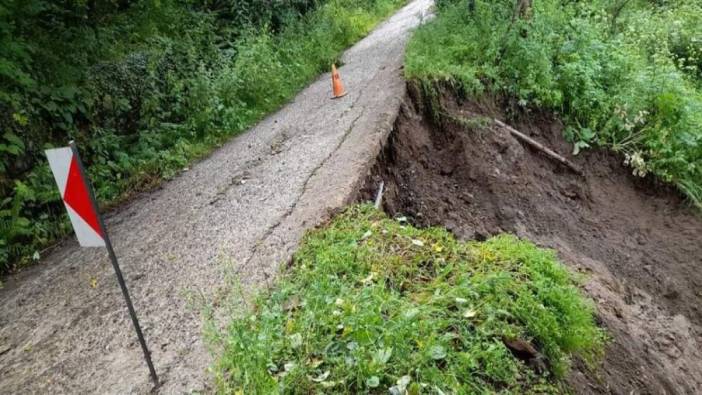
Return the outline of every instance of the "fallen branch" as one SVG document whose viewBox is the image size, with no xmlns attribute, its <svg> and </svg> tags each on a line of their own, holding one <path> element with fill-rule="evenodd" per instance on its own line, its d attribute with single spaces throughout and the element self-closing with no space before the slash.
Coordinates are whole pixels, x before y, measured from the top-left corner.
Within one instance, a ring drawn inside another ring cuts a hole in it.
<svg viewBox="0 0 702 395">
<path fill-rule="evenodd" d="M 494 121 L 497 125 L 506 129 L 514 136 L 523 142 L 539 150 L 552 159 L 566 166 L 579 175 L 583 175 L 583 170 L 562 156 L 531 138 L 508 125 L 498 119 L 494 119 Z"/>
</svg>

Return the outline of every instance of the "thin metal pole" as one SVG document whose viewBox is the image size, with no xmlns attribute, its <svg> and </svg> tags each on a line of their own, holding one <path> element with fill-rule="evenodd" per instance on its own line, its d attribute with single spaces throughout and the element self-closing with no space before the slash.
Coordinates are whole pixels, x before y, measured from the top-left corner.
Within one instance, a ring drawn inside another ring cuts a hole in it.
<svg viewBox="0 0 702 395">
<path fill-rule="evenodd" d="M 111 243 L 101 214 L 98 209 L 97 201 L 96 201 L 92 186 L 79 155 L 77 148 L 74 142 L 70 140 L 69 144 L 77 161 L 81 176 L 87 186 L 91 201 L 99 222 L 103 235 L 108 253 L 119 284 L 128 308 L 129 313 L 145 358 L 154 385 L 159 386 L 158 378 L 151 359 L 150 353 L 145 340 L 124 279 Z"/>
</svg>

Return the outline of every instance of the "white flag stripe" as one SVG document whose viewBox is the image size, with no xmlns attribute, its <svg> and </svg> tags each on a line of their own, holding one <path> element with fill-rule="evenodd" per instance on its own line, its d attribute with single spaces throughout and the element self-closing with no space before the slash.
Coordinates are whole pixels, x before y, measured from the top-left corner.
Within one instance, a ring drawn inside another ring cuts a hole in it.
<svg viewBox="0 0 702 395">
<path fill-rule="evenodd" d="M 80 245 L 84 247 L 105 247 L 106 245 L 104 239 L 84 220 L 68 205 L 64 203 L 74 230 Z"/>
<path fill-rule="evenodd" d="M 68 179 L 71 164 L 74 155 L 71 147 L 65 147 L 46 150 L 46 154 L 53 174 L 60 191 L 61 197 L 65 199 Z M 77 238 L 80 245 L 86 247 L 106 247 L 105 240 L 70 206 L 64 200 L 64 203 Z"/>
<path fill-rule="evenodd" d="M 73 155 L 73 153 L 70 147 L 64 147 L 62 148 L 50 149 L 45 151 L 53 174 L 60 191 L 61 196 L 63 197 L 65 193 L 66 185 L 71 162 Z"/>
</svg>

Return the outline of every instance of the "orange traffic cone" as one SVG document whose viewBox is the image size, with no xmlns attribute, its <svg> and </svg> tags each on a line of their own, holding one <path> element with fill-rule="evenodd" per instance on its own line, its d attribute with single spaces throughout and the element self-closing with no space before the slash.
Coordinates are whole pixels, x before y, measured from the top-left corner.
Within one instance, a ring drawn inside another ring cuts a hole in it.
<svg viewBox="0 0 702 395">
<path fill-rule="evenodd" d="M 332 64 L 332 74 L 331 72 L 332 78 L 333 98 L 339 98 L 344 96 L 348 93 L 345 90 L 339 74 L 334 64 Z"/>
</svg>

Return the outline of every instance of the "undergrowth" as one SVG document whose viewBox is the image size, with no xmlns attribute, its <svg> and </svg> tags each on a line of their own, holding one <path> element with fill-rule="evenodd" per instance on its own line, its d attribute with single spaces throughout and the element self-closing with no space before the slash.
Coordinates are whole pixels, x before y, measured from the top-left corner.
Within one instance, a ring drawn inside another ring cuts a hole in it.
<svg viewBox="0 0 702 395">
<path fill-rule="evenodd" d="M 575 152 L 594 145 L 607 147 L 620 153 L 635 175 L 642 176 L 652 173 L 682 190 L 698 207 L 702 207 L 702 3 L 682 0 L 605 0 L 583 1 L 549 0 L 518 1 L 512 0 L 445 0 L 437 2 L 439 16 L 417 30 L 408 46 L 405 71 L 407 76 L 428 83 L 440 82 L 451 84 L 462 94 L 477 96 L 488 94 L 514 99 L 516 112 L 539 108 L 548 109 L 560 115 L 566 123 L 565 135 L 575 145 Z M 518 13 L 516 3 L 533 6 Z"/>
<path fill-rule="evenodd" d="M 408 394 L 431 393 L 555 393 L 567 391 L 561 380 L 575 355 L 591 363 L 601 356 L 604 336 L 593 320 L 593 305 L 581 295 L 570 273 L 556 259 L 554 253 L 508 235 L 497 236 L 484 242 L 460 242 L 442 228 L 417 229 L 365 205 L 350 207 L 329 224 L 306 235 L 290 270 L 285 273 L 272 291 L 260 295 L 253 308 L 242 311 L 214 341 L 224 349 L 215 367 L 219 393 L 297 393 L 375 393 Z M 539 351 L 525 360 L 516 357 L 506 345 L 510 340 L 529 343 Z"/>
<path fill-rule="evenodd" d="M 318 74 L 328 70 L 343 49 L 367 34 L 376 23 L 402 4 L 405 0 L 290 0 L 273 2 L 261 0 L 231 1 L 79 1 L 11 0 L 0 6 L 0 273 L 39 258 L 41 250 L 71 230 L 43 152 L 48 147 L 66 145 L 71 138 L 76 141 L 94 184 L 98 200 L 104 206 L 112 205 L 171 176 L 286 102 Z"/>
</svg>

